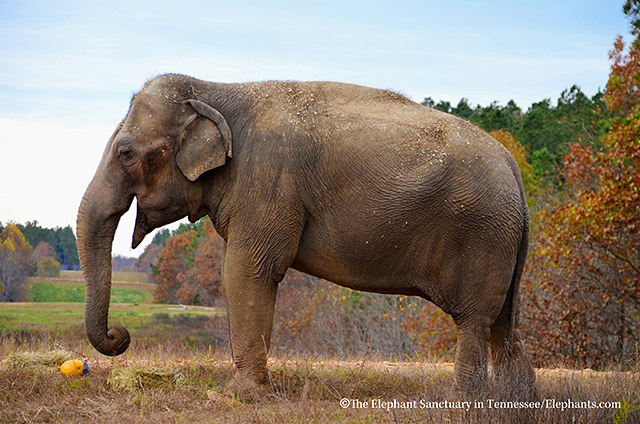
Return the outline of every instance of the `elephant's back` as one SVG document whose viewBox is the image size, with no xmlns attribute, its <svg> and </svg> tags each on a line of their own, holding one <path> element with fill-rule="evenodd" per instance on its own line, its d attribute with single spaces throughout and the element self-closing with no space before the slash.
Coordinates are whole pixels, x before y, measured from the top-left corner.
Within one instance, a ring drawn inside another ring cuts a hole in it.
<svg viewBox="0 0 640 424">
<path fill-rule="evenodd" d="M 464 150 L 464 146 L 456 145 L 455 141 L 463 140 L 492 145 L 494 140 L 476 126 L 455 116 L 416 103 L 399 93 L 392 91 L 346 83 L 319 81 L 315 82 L 265 81 L 234 85 L 234 98 L 244 99 L 245 106 L 237 105 L 251 116 L 254 128 L 262 133 L 288 135 L 292 131 L 299 135 L 306 134 L 325 143 L 351 143 L 379 148 L 385 145 L 396 148 L 407 147 Z"/>
<path fill-rule="evenodd" d="M 402 191 L 424 188 L 428 191 L 436 187 L 454 184 L 465 190 L 481 189 L 488 186 L 490 191 L 506 191 L 519 194 L 517 178 L 514 174 L 511 155 L 501 144 L 484 131 L 469 122 L 454 116 L 419 104 L 396 92 L 351 84 L 334 82 L 305 82 L 268 81 L 238 85 L 240 97 L 251 98 L 253 134 L 258 141 L 265 140 L 269 143 L 287 143 L 290 167 L 303 166 L 310 160 L 318 171 L 315 175 L 321 185 L 357 186 L 352 191 L 362 192 L 361 185 L 366 182 L 370 187 L 380 186 L 379 181 L 388 180 L 384 187 L 395 187 Z"/>
<path fill-rule="evenodd" d="M 323 116 L 325 120 L 318 125 L 327 136 L 324 141 L 338 151 L 359 154 L 365 159 L 377 157 L 389 167 L 394 167 L 408 179 L 415 178 L 421 179 L 454 178 L 458 174 L 471 175 L 490 184 L 497 182 L 510 191 L 518 192 L 517 179 L 514 175 L 513 158 L 505 147 L 483 130 L 463 119 L 416 103 L 399 94 L 390 91 L 335 83 L 327 83 L 327 107 Z"/>
<path fill-rule="evenodd" d="M 486 132 L 467 121 L 455 116 L 414 102 L 397 92 L 350 84 L 331 82 L 299 83 L 318 99 L 314 113 L 317 123 L 321 123 L 332 133 L 348 132 L 352 136 L 339 141 L 351 140 L 362 145 L 370 144 L 375 147 L 387 146 L 394 149 L 406 149 L 413 154 L 427 150 L 432 152 L 471 157 L 481 155 L 488 157 L 496 155 L 496 160 L 504 160 L 505 148 Z M 303 115 L 304 111 L 300 110 L 295 114 Z"/>
</svg>

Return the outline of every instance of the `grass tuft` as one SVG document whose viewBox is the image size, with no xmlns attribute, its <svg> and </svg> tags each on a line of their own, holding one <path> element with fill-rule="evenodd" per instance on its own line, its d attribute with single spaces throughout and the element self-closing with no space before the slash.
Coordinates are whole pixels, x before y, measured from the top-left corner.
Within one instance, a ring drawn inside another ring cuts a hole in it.
<svg viewBox="0 0 640 424">
<path fill-rule="evenodd" d="M 185 384 L 186 380 L 185 376 L 178 370 L 172 367 L 163 367 L 147 366 L 140 364 L 135 364 L 130 366 L 113 369 L 108 375 L 107 382 L 113 389 L 120 390 L 125 390 L 131 392 L 168 386 L 176 387 Z"/>
<path fill-rule="evenodd" d="M 8 355 L 4 362 L 4 369 L 20 369 L 43 368 L 58 368 L 66 361 L 71 359 L 75 356 L 70 352 L 63 349 L 58 349 L 54 350 L 48 351 L 24 352 L 14 352 Z"/>
</svg>

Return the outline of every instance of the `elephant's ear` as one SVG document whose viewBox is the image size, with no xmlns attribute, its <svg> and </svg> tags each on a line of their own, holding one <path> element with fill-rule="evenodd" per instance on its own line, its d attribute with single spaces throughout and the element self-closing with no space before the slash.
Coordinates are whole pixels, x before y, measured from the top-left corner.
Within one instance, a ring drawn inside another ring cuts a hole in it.
<svg viewBox="0 0 640 424">
<path fill-rule="evenodd" d="M 189 120 L 183 134 L 181 146 L 176 156 L 177 165 L 182 172 L 190 181 L 194 181 L 205 172 L 225 164 L 227 157 L 232 158 L 232 139 L 230 127 L 222 114 L 212 107 L 200 101 L 192 99 L 185 102 L 197 112 L 198 116 Z"/>
</svg>

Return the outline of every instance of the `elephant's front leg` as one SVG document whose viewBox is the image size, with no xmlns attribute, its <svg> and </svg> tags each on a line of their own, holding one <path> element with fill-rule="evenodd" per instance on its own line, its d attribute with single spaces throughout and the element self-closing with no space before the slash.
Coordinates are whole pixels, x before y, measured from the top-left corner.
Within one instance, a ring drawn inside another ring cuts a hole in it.
<svg viewBox="0 0 640 424">
<path fill-rule="evenodd" d="M 267 266 L 266 261 L 254 257 L 250 252 L 234 249 L 227 246 L 223 266 L 223 284 L 229 320 L 232 355 L 235 371 L 234 377 L 226 390 L 242 398 L 256 398 L 270 391 L 266 364 L 272 329 L 277 288 L 277 280 L 274 276 L 272 266 Z"/>
</svg>

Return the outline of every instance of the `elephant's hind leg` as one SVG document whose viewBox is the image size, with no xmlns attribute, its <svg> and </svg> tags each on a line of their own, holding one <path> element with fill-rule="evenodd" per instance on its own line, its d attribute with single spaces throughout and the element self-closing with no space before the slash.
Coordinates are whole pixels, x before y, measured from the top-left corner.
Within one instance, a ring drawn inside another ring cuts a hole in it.
<svg viewBox="0 0 640 424">
<path fill-rule="evenodd" d="M 512 323 L 510 314 L 501 314 L 490 328 L 491 340 L 491 355 L 495 385 L 510 387 L 510 395 L 521 400 L 537 398 L 537 391 L 535 383 L 536 378 L 534 369 L 530 362 L 523 345 L 518 327 L 517 317 Z"/>
<path fill-rule="evenodd" d="M 457 327 L 457 343 L 455 363 L 455 375 L 457 388 L 464 393 L 477 395 L 487 390 L 489 386 L 488 366 L 489 358 L 489 346 L 491 339 L 491 327 L 501 312 L 508 289 L 512 272 L 506 264 L 503 255 L 499 250 L 478 246 L 478 254 L 469 249 L 464 262 L 460 261 L 453 266 L 447 267 L 448 273 L 443 275 L 442 281 L 454 282 L 449 285 L 456 287 L 458 296 L 453 300 L 457 308 L 452 316 Z"/>
<path fill-rule="evenodd" d="M 486 390 L 488 386 L 488 354 L 489 332 L 489 320 L 479 316 L 473 317 L 470 321 L 462 322 L 456 321 L 457 329 L 457 343 L 454 370 L 455 376 L 455 386 L 462 393 L 468 395 L 476 395 Z"/>
</svg>

